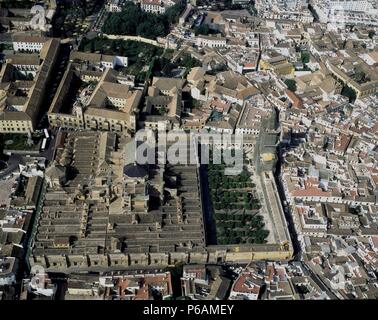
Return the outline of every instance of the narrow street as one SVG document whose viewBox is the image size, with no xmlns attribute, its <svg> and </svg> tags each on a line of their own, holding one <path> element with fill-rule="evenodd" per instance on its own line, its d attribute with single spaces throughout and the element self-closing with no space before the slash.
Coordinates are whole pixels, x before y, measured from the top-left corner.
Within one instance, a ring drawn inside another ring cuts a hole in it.
<svg viewBox="0 0 378 320">
<path fill-rule="evenodd" d="M 299 242 L 297 233 L 295 229 L 294 222 L 289 207 L 285 206 L 286 198 L 282 184 L 281 177 L 282 155 L 281 149 L 279 146 L 278 151 L 278 160 L 276 165 L 276 169 L 274 175 L 276 182 L 277 188 L 282 205 L 284 209 L 284 212 L 290 235 L 293 247 L 294 252 L 293 257 L 294 255 L 294 260 L 301 261 L 301 247 Z"/>
</svg>

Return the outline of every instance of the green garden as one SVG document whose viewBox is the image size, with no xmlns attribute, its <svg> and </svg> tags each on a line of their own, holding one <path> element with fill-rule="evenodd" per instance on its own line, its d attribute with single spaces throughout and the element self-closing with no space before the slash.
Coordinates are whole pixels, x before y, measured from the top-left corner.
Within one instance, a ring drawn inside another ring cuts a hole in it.
<svg viewBox="0 0 378 320">
<path fill-rule="evenodd" d="M 213 217 L 215 222 L 217 239 L 217 244 L 234 244 L 249 243 L 260 244 L 265 243 L 269 233 L 264 227 L 263 217 L 258 213 L 261 206 L 259 199 L 255 197 L 253 191 L 256 186 L 251 182 L 250 175 L 245 169 L 238 175 L 234 176 L 226 176 L 224 172 L 226 164 L 213 164 L 211 163 L 207 165 L 207 170 L 209 189 L 213 211 Z"/>
</svg>

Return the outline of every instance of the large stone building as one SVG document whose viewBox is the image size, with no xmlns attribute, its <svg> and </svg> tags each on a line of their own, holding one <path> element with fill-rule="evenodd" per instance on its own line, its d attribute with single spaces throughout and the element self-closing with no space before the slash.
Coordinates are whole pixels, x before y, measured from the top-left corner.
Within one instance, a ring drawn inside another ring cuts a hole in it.
<svg viewBox="0 0 378 320">
<path fill-rule="evenodd" d="M 182 262 L 187 263 L 215 263 L 223 261 L 234 261 L 245 262 L 263 257 L 278 258 L 289 258 L 292 253 L 290 247 L 277 244 L 225 246 L 206 246 L 206 240 L 199 173 L 197 166 L 164 164 L 143 166 L 136 164 L 133 155 L 134 140 L 123 136 L 119 141 L 114 133 L 106 132 L 60 132 L 58 140 L 62 142 L 58 147 L 54 163 L 46 171 L 47 188 L 44 196 L 42 209 L 37 223 L 38 227 L 30 260 L 30 265 L 40 265 L 48 270 L 63 272 L 120 270 L 133 268 L 164 267 Z"/>
<path fill-rule="evenodd" d="M 170 0 L 141 0 L 140 3 L 141 9 L 146 12 L 150 13 L 159 14 L 163 14 L 165 13 L 167 8 L 175 4 L 175 2 Z"/>
<path fill-rule="evenodd" d="M 134 81 L 128 77 L 124 76 L 113 69 L 119 60 L 120 62 L 127 63 L 127 57 L 116 57 L 92 54 L 74 53 L 71 56 L 71 61 L 65 73 L 49 110 L 48 115 L 49 121 L 51 126 L 75 129 L 92 129 L 124 133 L 136 131 L 137 118 L 142 97 L 142 91 L 134 88 Z"/>
<path fill-rule="evenodd" d="M 39 51 L 39 54 L 25 55 L 18 54 L 11 56 L 3 66 L 0 75 L 0 132 L 15 132 L 22 133 L 33 132 L 39 120 L 41 115 L 40 111 L 46 96 L 46 87 L 52 77 L 53 69 L 59 53 L 60 43 L 58 39 L 52 39 L 38 38 L 38 48 L 32 51 Z M 24 80 L 25 78 L 31 80 Z"/>
<path fill-rule="evenodd" d="M 145 106 L 142 112 L 143 113 L 144 127 L 151 129 L 179 129 L 182 109 L 182 90 L 186 80 L 172 78 L 154 77 L 152 81 L 152 85 L 148 89 L 148 95 L 145 99 Z"/>
</svg>

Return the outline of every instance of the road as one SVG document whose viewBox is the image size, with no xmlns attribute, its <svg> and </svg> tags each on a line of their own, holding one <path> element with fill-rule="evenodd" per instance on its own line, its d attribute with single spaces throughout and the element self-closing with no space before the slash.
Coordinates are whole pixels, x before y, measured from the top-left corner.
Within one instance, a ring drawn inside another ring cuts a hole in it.
<svg viewBox="0 0 378 320">
<path fill-rule="evenodd" d="M 259 39 L 259 52 L 256 64 L 256 71 L 260 71 L 260 64 L 262 53 L 262 45 L 261 34 L 258 35 Z"/>
<path fill-rule="evenodd" d="M 280 199 L 284 209 L 285 218 L 287 223 L 288 229 L 291 239 L 293 245 L 294 253 L 294 260 L 301 260 L 301 248 L 300 244 L 298 240 L 298 235 L 296 231 L 292 215 L 290 211 L 289 207 L 285 206 L 286 198 L 284 190 L 282 185 L 281 176 L 282 154 L 280 148 L 278 151 L 278 160 L 276 165 L 276 169 L 274 175 L 278 192 L 278 195 Z"/>
<path fill-rule="evenodd" d="M 50 138 L 47 143 L 47 149 L 40 154 L 40 156 L 45 158 L 46 160 L 51 161 L 53 160 L 55 149 L 56 136 L 54 136 L 54 139 Z"/>
<path fill-rule="evenodd" d="M 105 6 L 105 2 L 104 4 L 96 15 L 95 18 L 90 25 L 89 25 L 84 33 L 78 37 L 75 46 L 76 51 L 80 46 L 81 43 L 84 37 L 87 38 L 94 38 L 100 33 L 104 23 L 109 13 L 107 12 Z"/>
<path fill-rule="evenodd" d="M 314 272 L 312 270 L 307 264 L 303 262 L 303 264 L 305 268 L 313 280 L 319 287 L 322 290 L 332 299 L 334 300 L 338 300 L 338 297 L 332 292 L 328 289 L 328 288 L 323 282 L 319 276 Z"/>
<path fill-rule="evenodd" d="M 95 19 L 89 29 L 89 31 L 91 31 L 100 32 L 109 14 L 106 10 L 104 5 L 101 9 L 97 14 Z"/>
</svg>

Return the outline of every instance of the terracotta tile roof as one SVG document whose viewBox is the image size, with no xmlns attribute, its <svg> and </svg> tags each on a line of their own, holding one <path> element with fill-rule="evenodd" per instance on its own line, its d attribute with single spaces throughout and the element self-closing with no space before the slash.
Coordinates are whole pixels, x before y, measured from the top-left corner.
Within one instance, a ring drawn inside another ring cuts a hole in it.
<svg viewBox="0 0 378 320">
<path fill-rule="evenodd" d="M 233 291 L 243 293 L 249 293 L 258 294 L 260 290 L 260 285 L 256 283 L 257 277 L 249 273 L 244 273 L 239 276 L 239 277 L 235 283 L 233 289 Z"/>
<path fill-rule="evenodd" d="M 316 197 L 314 196 L 323 197 L 327 197 L 331 196 L 331 192 L 326 192 L 319 188 L 310 188 L 308 189 L 299 189 L 292 191 L 292 196 L 295 197 Z"/>
</svg>

